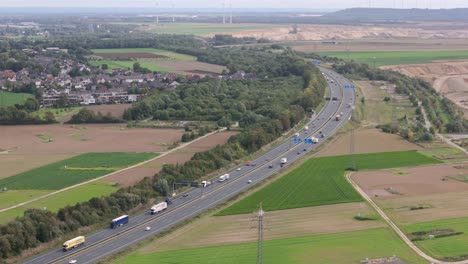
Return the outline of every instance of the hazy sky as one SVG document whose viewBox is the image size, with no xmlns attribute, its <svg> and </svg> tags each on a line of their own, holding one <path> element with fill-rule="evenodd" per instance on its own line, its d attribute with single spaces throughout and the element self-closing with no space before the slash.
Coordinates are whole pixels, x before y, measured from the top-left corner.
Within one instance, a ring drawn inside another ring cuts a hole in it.
<svg viewBox="0 0 468 264">
<path fill-rule="evenodd" d="M 324 0 L 230 0 L 135 0 L 0 0 L 0 7 L 22 7 L 26 6 L 69 7 L 156 7 L 156 2 L 159 2 L 159 7 L 163 8 L 172 6 L 173 1 L 178 8 L 220 8 L 223 1 L 226 1 L 227 5 L 232 1 L 233 8 L 310 8 L 315 9 L 332 8 L 365 7 L 383 7 L 412 8 L 416 7 L 423 8 L 445 8 L 468 7 L 468 0 Z"/>
</svg>

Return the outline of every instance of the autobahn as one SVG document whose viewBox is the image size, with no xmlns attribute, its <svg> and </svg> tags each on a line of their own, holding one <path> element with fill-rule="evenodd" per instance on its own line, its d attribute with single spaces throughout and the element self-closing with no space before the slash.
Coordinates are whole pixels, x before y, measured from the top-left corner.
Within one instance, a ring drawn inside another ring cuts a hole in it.
<svg viewBox="0 0 468 264">
<path fill-rule="evenodd" d="M 214 183 L 206 188 L 194 188 L 175 198 L 167 210 L 157 215 L 151 215 L 147 212 L 131 217 L 129 223 L 116 229 L 108 228 L 87 236 L 85 245 L 65 253 L 59 248 L 44 254 L 35 257 L 25 262 L 29 264 L 58 263 L 67 263 L 72 259 L 78 261 L 75 263 L 94 263 L 105 257 L 115 253 L 137 242 L 156 235 L 188 220 L 215 206 L 220 204 L 244 191 L 282 169 L 280 165 L 280 158 L 288 158 L 286 166 L 313 150 L 325 140 L 331 136 L 346 122 L 350 119 L 355 101 L 354 89 L 344 89 L 345 85 L 352 84 L 344 77 L 324 68 L 319 68 L 328 78 L 328 85 L 331 98 L 336 97 L 336 101 L 329 99 L 321 112 L 308 122 L 308 130 L 303 129 L 299 132 L 300 143 L 293 143 L 294 137 L 289 138 L 263 155 L 251 161 L 256 166 L 241 166 L 225 172 L 230 174 L 230 180 L 223 182 L 218 182 L 213 178 Z M 319 144 L 306 144 L 304 140 L 313 136 L 319 138 Z M 341 118 L 337 121 L 335 117 L 342 112 Z M 145 227 L 152 227 L 148 232 Z M 253 181 L 249 185 L 247 181 Z"/>
</svg>

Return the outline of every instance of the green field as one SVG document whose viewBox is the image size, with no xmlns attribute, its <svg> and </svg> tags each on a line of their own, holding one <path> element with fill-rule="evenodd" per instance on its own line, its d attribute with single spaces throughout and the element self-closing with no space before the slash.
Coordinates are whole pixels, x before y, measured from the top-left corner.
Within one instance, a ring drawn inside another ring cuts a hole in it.
<svg viewBox="0 0 468 264">
<path fill-rule="evenodd" d="M 107 60 L 91 61 L 90 60 L 90 64 L 94 66 L 101 67 L 102 64 L 107 64 L 109 68 L 109 71 L 116 68 L 124 69 L 128 69 L 132 70 L 133 69 L 133 65 L 136 61 L 125 61 L 113 60 L 109 60 L 105 59 Z M 169 70 L 166 68 L 162 67 L 155 64 L 150 60 L 146 59 L 138 59 L 138 61 L 142 67 L 146 68 L 152 71 L 162 72 L 166 72 Z"/>
<path fill-rule="evenodd" d="M 428 263 L 421 259 L 411 250 L 389 229 L 380 228 L 370 230 L 302 237 L 264 241 L 264 253 L 265 263 L 272 264 L 305 264 L 316 263 L 325 264 L 358 263 L 367 258 L 391 257 L 395 255 L 408 263 L 417 264 Z M 250 263 L 254 264 L 256 259 L 256 243 L 245 243 L 241 244 L 190 249 L 183 249 L 164 252 L 148 253 L 140 250 L 123 257 L 112 263 L 148 264 L 157 262 L 159 264 L 196 264 L 200 263 L 211 264 L 232 264 L 239 263 L 246 264 Z"/>
<path fill-rule="evenodd" d="M 55 212 L 55 211 L 68 205 L 73 205 L 79 202 L 87 201 L 92 198 L 108 195 L 118 190 L 118 187 L 111 183 L 100 181 L 96 181 L 91 183 L 74 188 L 23 206 L 0 213 L 0 224 L 13 220 L 15 217 L 22 216 L 24 211 L 31 208 L 47 208 L 47 210 Z M 25 191 L 9 191 L 4 193 L 0 193 L 0 200 L 9 199 L 16 204 L 20 202 L 24 202 L 24 199 L 29 200 L 35 198 L 28 196 L 34 193 L 35 197 L 46 194 L 46 191 L 28 190 Z M 25 192 L 29 195 L 24 195 Z"/>
<path fill-rule="evenodd" d="M 387 65 L 410 64 L 425 63 L 429 63 L 435 60 L 447 60 L 468 59 L 468 51 L 384 51 L 380 52 L 349 52 L 349 59 L 362 63 L 366 63 L 373 67 L 375 61 L 376 67 Z M 317 54 L 340 58 L 348 60 L 348 52 L 317 52 Z"/>
<path fill-rule="evenodd" d="M 346 180 L 344 176 L 344 171 L 349 165 L 351 160 L 349 155 L 341 156 L 313 158 L 271 184 L 220 212 L 218 215 L 225 215 L 250 213 L 256 210 L 259 203 L 263 201 L 263 208 L 268 211 L 332 204 L 361 201 L 363 199 L 359 195 Z M 358 170 L 372 170 L 440 163 L 440 161 L 426 156 L 414 151 L 406 151 L 404 152 L 394 152 L 363 154 L 355 155 L 355 162 Z"/>
<path fill-rule="evenodd" d="M 437 229 L 452 229 L 456 232 L 464 232 L 464 234 L 460 235 L 417 241 L 415 243 L 418 247 L 428 254 L 439 259 L 450 257 L 456 258 L 464 255 L 468 257 L 468 218 L 457 218 L 459 219 L 438 220 L 440 221 L 427 222 L 414 224 L 404 225 L 403 229 L 407 234 L 412 232 L 423 231 L 429 231 Z"/>
<path fill-rule="evenodd" d="M 240 31 L 262 29 L 269 29 L 281 27 L 284 25 L 274 24 L 231 24 L 211 23 L 161 23 L 159 26 L 155 23 L 148 26 L 143 26 L 139 29 L 146 31 L 150 31 L 154 33 L 163 34 L 191 34 L 201 36 L 209 35 L 214 33 L 227 34 Z M 122 24 L 127 24 L 125 23 L 119 23 Z"/>
<path fill-rule="evenodd" d="M 4 92 L 0 92 L 0 107 L 14 106 L 16 104 L 23 104 L 26 100 L 28 98 L 33 98 L 34 96 L 30 94 L 24 93 L 18 93 Z"/>
<path fill-rule="evenodd" d="M 6 187 L 12 190 L 56 190 L 60 189 L 105 175 L 112 172 L 149 159 L 158 155 L 155 153 L 87 153 L 54 163 L 0 180 L 0 188 Z"/>
<path fill-rule="evenodd" d="M 95 53 L 150 53 L 165 56 L 172 60 L 183 61 L 195 61 L 196 57 L 188 55 L 177 53 L 170 51 L 158 49 L 148 48 L 124 48 L 122 49 L 93 49 L 92 51 Z M 166 60 L 164 59 L 160 59 L 161 60 Z M 159 59 L 155 59 L 155 60 L 159 60 Z"/>
<path fill-rule="evenodd" d="M 125 49 L 97 49 L 91 50 L 95 53 L 150 53 L 165 56 L 169 58 L 137 58 L 130 60 L 120 60 L 109 58 L 105 58 L 93 57 L 89 61 L 91 65 L 99 67 L 103 64 L 107 64 L 110 72 L 113 68 L 129 69 L 133 69 L 133 65 L 135 62 L 139 62 L 141 66 L 148 69 L 152 71 L 163 72 L 167 72 L 171 70 L 163 66 L 158 65 L 158 63 L 170 61 L 176 62 L 185 61 L 195 61 L 198 59 L 193 56 L 177 53 L 165 50 L 149 48 L 127 48 Z"/>
</svg>

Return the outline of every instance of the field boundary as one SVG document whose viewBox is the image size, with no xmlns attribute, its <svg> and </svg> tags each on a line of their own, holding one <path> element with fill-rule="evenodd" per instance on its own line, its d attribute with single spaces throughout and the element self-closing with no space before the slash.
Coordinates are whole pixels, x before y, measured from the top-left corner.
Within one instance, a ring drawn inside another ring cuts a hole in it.
<svg viewBox="0 0 468 264">
<path fill-rule="evenodd" d="M 355 173 L 351 172 L 344 175 L 349 184 L 350 183 L 353 188 L 368 202 L 396 233 L 405 243 L 407 245 L 417 254 L 428 261 L 432 264 L 468 264 L 468 260 L 453 262 L 440 261 L 428 255 L 416 246 L 406 235 L 386 214 L 360 187 L 359 185 L 355 183 L 351 177 Z"/>
<path fill-rule="evenodd" d="M 80 183 L 55 191 L 33 199 L 13 206 L 6 208 L 0 210 L 0 213 L 10 210 L 32 203 L 65 191 L 87 184 L 100 180 L 113 175 L 119 173 L 141 166 L 145 164 L 153 161 L 165 156 L 181 149 L 197 141 L 205 138 L 209 136 L 226 130 L 228 128 L 223 128 L 218 130 L 214 131 L 203 136 L 186 143 L 182 144 L 177 147 L 167 151 L 153 158 L 139 163 L 111 173 L 105 175 L 100 177 L 96 178 Z"/>
</svg>

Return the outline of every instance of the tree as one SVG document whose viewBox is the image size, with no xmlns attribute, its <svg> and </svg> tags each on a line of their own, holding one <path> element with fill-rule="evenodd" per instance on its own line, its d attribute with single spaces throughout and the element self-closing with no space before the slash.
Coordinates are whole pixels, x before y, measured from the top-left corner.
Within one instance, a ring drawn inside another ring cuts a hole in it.
<svg viewBox="0 0 468 264">
<path fill-rule="evenodd" d="M 38 101 L 34 98 L 28 98 L 24 104 L 24 109 L 29 112 L 33 112 L 38 110 L 40 106 Z"/>
<path fill-rule="evenodd" d="M 140 72 L 142 68 L 140 63 L 139 62 L 135 62 L 133 65 L 133 71 L 136 72 Z"/>
<path fill-rule="evenodd" d="M 47 111 L 45 114 L 45 119 L 47 123 L 53 123 L 57 122 L 55 116 L 51 111 Z"/>
<path fill-rule="evenodd" d="M 101 67 L 101 69 L 105 71 L 106 70 L 108 70 L 109 66 L 108 68 L 108 64 L 102 64 Z"/>
<path fill-rule="evenodd" d="M 167 196 L 169 194 L 170 190 L 169 185 L 166 179 L 162 178 L 163 179 L 158 179 L 153 185 L 153 189 L 157 192 L 163 196 Z"/>
<path fill-rule="evenodd" d="M 0 257 L 2 258 L 6 258 L 8 257 L 12 250 L 11 245 L 8 239 L 4 236 L 0 236 Z"/>
</svg>

